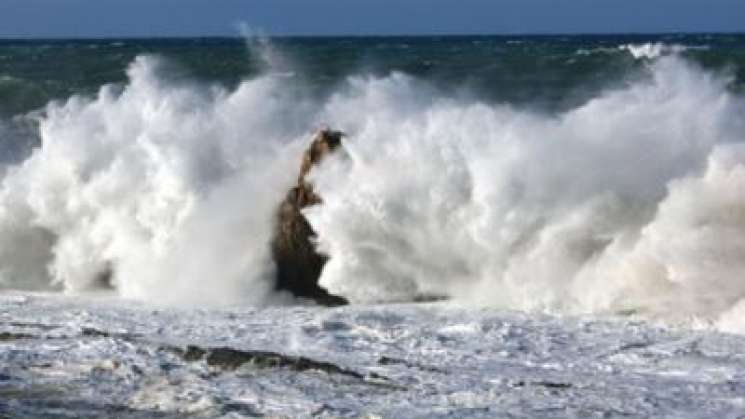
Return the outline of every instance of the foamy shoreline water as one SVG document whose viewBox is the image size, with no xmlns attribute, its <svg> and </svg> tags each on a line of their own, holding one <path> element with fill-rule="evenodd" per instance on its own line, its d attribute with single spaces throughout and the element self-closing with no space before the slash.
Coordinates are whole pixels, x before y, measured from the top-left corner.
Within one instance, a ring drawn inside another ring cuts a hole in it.
<svg viewBox="0 0 745 419">
<path fill-rule="evenodd" d="M 157 417 L 234 418 L 265 416 L 288 418 L 326 417 L 399 418 L 461 417 L 465 418 L 586 416 L 699 418 L 738 415 L 742 408 L 743 354 L 745 341 L 742 336 L 669 329 L 633 318 L 559 317 L 484 309 L 462 308 L 448 304 L 356 306 L 332 309 L 307 306 L 258 308 L 231 305 L 219 309 L 165 308 L 109 296 L 81 297 L 2 291 L 0 301 L 0 414 L 15 417 L 55 416 L 145 418 Z M 286 357 L 302 357 L 323 367 L 310 368 L 240 360 L 268 353 Z"/>
</svg>

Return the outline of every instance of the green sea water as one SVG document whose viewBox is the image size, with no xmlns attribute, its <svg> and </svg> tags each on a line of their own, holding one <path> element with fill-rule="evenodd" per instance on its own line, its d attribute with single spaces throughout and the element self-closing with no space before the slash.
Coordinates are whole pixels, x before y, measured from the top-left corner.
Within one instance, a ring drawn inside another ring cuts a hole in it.
<svg viewBox="0 0 745 419">
<path fill-rule="evenodd" d="M 604 36 L 354 37 L 322 38 L 285 38 L 266 40 L 231 38 L 89 40 L 0 40 L 0 115 L 8 117 L 41 108 L 51 100 L 64 100 L 75 94 L 93 94 L 105 83 L 125 83 L 127 66 L 139 55 L 158 55 L 171 63 L 169 76 L 220 84 L 229 87 L 264 72 L 270 65 L 274 71 L 283 72 L 296 83 L 320 95 L 326 94 L 350 75 L 368 74 L 383 76 L 393 72 L 402 72 L 426 81 L 451 95 L 476 95 L 481 100 L 527 105 L 552 110 L 571 108 L 593 96 L 598 90 L 625 83 L 639 75 L 646 63 L 629 52 L 628 46 L 660 48 L 660 53 L 678 52 L 708 69 L 733 73 L 736 78 L 735 88 L 741 87 L 745 81 L 745 35 L 662 35 L 654 36 Z"/>
</svg>

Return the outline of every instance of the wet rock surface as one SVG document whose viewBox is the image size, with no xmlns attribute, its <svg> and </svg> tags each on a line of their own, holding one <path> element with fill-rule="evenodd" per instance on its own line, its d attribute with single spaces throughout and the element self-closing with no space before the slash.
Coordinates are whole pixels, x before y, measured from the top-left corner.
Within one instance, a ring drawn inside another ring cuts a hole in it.
<svg viewBox="0 0 745 419">
<path fill-rule="evenodd" d="M 219 347 L 206 347 L 195 345 L 188 345 L 184 348 L 167 344 L 161 344 L 147 339 L 142 335 L 134 333 L 117 333 L 86 326 L 80 329 L 80 337 L 92 339 L 113 339 L 143 346 L 155 346 L 157 350 L 169 352 L 175 354 L 187 362 L 205 361 L 208 366 L 213 367 L 221 371 L 233 371 L 245 365 L 259 369 L 282 368 L 296 372 L 319 371 L 331 375 L 339 375 L 349 377 L 375 385 L 382 385 L 394 388 L 398 387 L 391 383 L 385 384 L 391 380 L 376 373 L 363 374 L 330 362 L 316 360 L 309 357 L 289 355 L 271 351 L 240 349 L 225 346 Z M 71 335 L 47 336 L 22 333 L 0 332 L 0 341 L 20 340 L 24 339 L 45 340 L 76 339 Z M 62 326 L 42 325 L 33 325 L 41 328 L 54 329 Z"/>
<path fill-rule="evenodd" d="M 317 133 L 303 157 L 296 185 L 289 191 L 277 211 L 274 235 L 272 242 L 272 253 L 276 266 L 276 289 L 289 292 L 298 297 L 311 299 L 322 305 L 335 306 L 347 304 L 347 300 L 342 297 L 331 294 L 317 284 L 328 257 L 317 252 L 314 242 L 316 234 L 302 213 L 303 208 L 321 203 L 323 199 L 314 192 L 313 185 L 306 179 L 311 169 L 342 146 L 343 132 L 324 129 Z"/>
<path fill-rule="evenodd" d="M 1 332 L 0 333 L 0 342 L 5 341 L 9 341 L 25 339 L 32 339 L 33 337 L 34 336 L 24 333 Z"/>
<path fill-rule="evenodd" d="M 388 378 L 375 373 L 365 374 L 328 362 L 315 360 L 307 357 L 288 355 L 270 351 L 245 350 L 228 347 L 202 347 L 190 345 L 183 349 L 164 345 L 160 348 L 177 354 L 185 361 L 190 362 L 205 361 L 207 365 L 222 371 L 233 371 L 245 365 L 258 369 L 281 368 L 296 372 L 318 371 L 331 375 L 345 376 L 368 384 L 387 387 L 393 389 L 404 389 L 390 382 Z"/>
</svg>

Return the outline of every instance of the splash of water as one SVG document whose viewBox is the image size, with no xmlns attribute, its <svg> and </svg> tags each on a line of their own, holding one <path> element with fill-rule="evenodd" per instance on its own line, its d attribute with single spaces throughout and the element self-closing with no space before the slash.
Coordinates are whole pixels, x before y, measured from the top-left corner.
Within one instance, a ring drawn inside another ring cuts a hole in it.
<svg viewBox="0 0 745 419">
<path fill-rule="evenodd" d="M 728 80 L 704 71 L 678 57 L 662 57 L 649 64 L 650 77 L 602 95 L 564 114 L 545 115 L 500 105 L 445 98 L 422 82 L 397 72 L 384 78 L 352 77 L 331 96 L 319 102 L 300 98 L 272 73 L 242 83 L 235 91 L 194 83 L 170 82 L 154 57 L 140 57 L 131 66 L 126 87 L 105 86 L 92 100 L 78 97 L 49 105 L 41 122 L 41 144 L 29 158 L 10 168 L 0 186 L 0 282 L 6 287 L 36 288 L 54 286 L 72 293 L 95 286 L 102 273 L 113 268 L 112 283 L 122 296 L 160 301 L 265 303 L 275 298 L 270 291 L 273 267 L 268 253 L 273 211 L 296 174 L 298 158 L 312 128 L 326 121 L 349 133 L 346 156 L 328 160 L 312 176 L 325 203 L 307 209 L 307 216 L 319 235 L 319 247 L 332 257 L 321 278 L 322 285 L 357 302 L 409 300 L 422 293 L 444 294 L 460 301 L 517 309 L 592 312 L 627 310 L 671 317 L 700 316 L 732 327 L 743 298 L 745 201 L 741 193 L 745 176 L 743 101 L 727 91 Z"/>
<path fill-rule="evenodd" d="M 686 51 L 692 47 L 676 44 L 667 44 L 658 42 L 656 43 L 632 44 L 627 44 L 619 46 L 618 49 L 622 51 L 626 51 L 637 59 L 655 59 L 665 55 L 679 54 Z"/>
<path fill-rule="evenodd" d="M 356 301 L 408 300 L 418 293 L 443 293 L 469 303 L 477 302 L 515 309 L 574 312 L 633 311 L 674 316 L 720 316 L 745 296 L 741 286 L 745 200 L 737 191 L 742 165 L 743 102 L 726 91 L 727 80 L 708 74 L 677 57 L 664 57 L 651 65 L 652 77 L 622 90 L 611 91 L 570 112 L 553 117 L 527 113 L 506 107 L 419 98 L 415 82 L 404 77 L 354 82 L 349 91 L 336 95 L 327 108 L 330 120 L 342 121 L 351 133 L 347 147 L 352 158 L 327 165 L 315 176 L 325 204 L 308 210 L 308 217 L 320 236 L 320 247 L 332 256 L 321 284 Z M 343 109 L 364 109 L 365 118 L 355 118 Z"/>
<path fill-rule="evenodd" d="M 270 234 L 272 209 L 291 180 L 292 157 L 307 133 L 295 130 L 286 118 L 310 127 L 303 104 L 282 94 L 277 80 L 269 76 L 246 82 L 232 92 L 213 88 L 170 84 L 155 57 L 140 57 L 129 69 L 130 83 L 120 92 L 113 86 L 104 87 L 94 100 L 74 97 L 64 104 L 50 104 L 41 125 L 41 145 L 27 160 L 10 169 L 0 192 L 0 278 L 5 286 L 32 288 L 55 285 L 73 293 L 94 286 L 104 272 L 113 267 L 113 283 L 123 296 L 164 301 L 170 300 L 263 301 L 270 283 L 271 269 L 266 243 Z"/>
</svg>

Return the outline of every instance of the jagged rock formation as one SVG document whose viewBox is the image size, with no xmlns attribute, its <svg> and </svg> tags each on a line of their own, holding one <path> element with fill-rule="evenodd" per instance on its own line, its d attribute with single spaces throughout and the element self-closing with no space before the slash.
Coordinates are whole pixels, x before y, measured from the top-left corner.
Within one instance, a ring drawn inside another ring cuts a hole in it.
<svg viewBox="0 0 745 419">
<path fill-rule="evenodd" d="M 147 336 L 136 333 L 120 333 L 85 326 L 80 328 L 80 334 L 31 334 L 12 331 L 0 332 L 0 342 L 11 342 L 25 340 L 44 342 L 61 340 L 100 339 L 111 339 L 142 347 L 142 353 L 152 354 L 147 348 L 174 354 L 186 362 L 198 362 L 203 361 L 217 372 L 230 372 L 247 365 L 255 369 L 285 369 L 300 373 L 315 371 L 323 372 L 330 376 L 335 375 L 353 379 L 363 384 L 379 387 L 389 390 L 406 390 L 405 387 L 395 384 L 391 378 L 374 372 L 359 372 L 334 363 L 296 355 L 291 355 L 273 351 L 241 349 L 224 346 L 218 347 L 190 345 L 182 346 L 148 340 Z M 0 325 L 47 331 L 67 328 L 67 326 L 58 324 L 23 323 L 5 322 Z"/>
<path fill-rule="evenodd" d="M 317 284 L 328 257 L 318 253 L 313 242 L 316 234 L 302 213 L 303 208 L 320 203 L 321 199 L 313 190 L 312 184 L 307 181 L 306 177 L 314 165 L 319 164 L 323 159 L 341 146 L 342 132 L 324 129 L 316 135 L 308 149 L 304 153 L 296 186 L 291 189 L 278 209 L 274 234 L 271 246 L 273 258 L 276 264 L 276 289 L 288 291 L 298 297 L 310 298 L 323 305 L 334 306 L 347 304 L 347 300 L 329 293 Z"/>
</svg>

